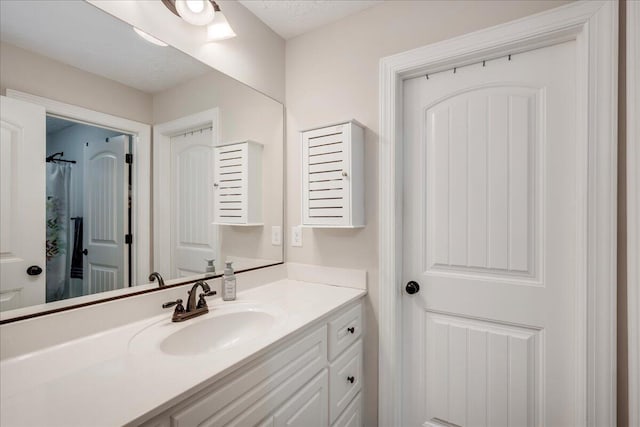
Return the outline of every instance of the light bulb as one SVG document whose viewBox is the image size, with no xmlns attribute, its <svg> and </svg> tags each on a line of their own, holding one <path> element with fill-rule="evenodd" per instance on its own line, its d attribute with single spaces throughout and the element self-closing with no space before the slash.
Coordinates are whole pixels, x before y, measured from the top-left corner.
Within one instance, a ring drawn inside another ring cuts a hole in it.
<svg viewBox="0 0 640 427">
<path fill-rule="evenodd" d="M 205 6 L 205 0 L 186 0 L 186 4 L 189 9 L 194 13 L 198 14 L 200 13 L 204 10 Z"/>
<path fill-rule="evenodd" d="M 207 41 L 219 41 L 235 37 L 237 36 L 229 24 L 226 18 L 222 12 L 218 11 L 215 16 L 214 20 L 207 28 Z"/>
<path fill-rule="evenodd" d="M 175 6 L 178 13 L 185 21 L 193 25 L 202 26 L 210 24 L 214 20 L 215 12 L 212 3 L 208 0 L 175 0 Z"/>
</svg>

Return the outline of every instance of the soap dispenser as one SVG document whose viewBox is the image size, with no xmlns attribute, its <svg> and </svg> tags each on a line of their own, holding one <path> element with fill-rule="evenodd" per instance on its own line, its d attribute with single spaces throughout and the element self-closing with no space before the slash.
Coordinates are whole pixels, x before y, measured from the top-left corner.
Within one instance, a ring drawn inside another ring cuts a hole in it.
<svg viewBox="0 0 640 427">
<path fill-rule="evenodd" d="M 232 261 L 227 261 L 226 266 L 224 272 L 222 283 L 222 299 L 225 301 L 231 301 L 236 299 L 236 279 L 232 265 Z"/>
<path fill-rule="evenodd" d="M 207 263 L 207 265 L 205 269 L 205 275 L 208 277 L 213 277 L 215 274 L 215 267 L 214 263 L 215 259 L 205 259 L 205 260 Z"/>
</svg>

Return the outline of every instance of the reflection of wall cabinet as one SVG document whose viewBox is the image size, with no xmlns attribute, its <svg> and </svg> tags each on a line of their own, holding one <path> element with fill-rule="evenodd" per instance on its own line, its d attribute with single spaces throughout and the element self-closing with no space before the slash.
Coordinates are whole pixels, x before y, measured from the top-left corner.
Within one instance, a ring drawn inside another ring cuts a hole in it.
<svg viewBox="0 0 640 427">
<path fill-rule="evenodd" d="M 288 342 L 221 379 L 211 386 L 142 425 L 146 427 L 172 426 L 176 427 L 201 425 L 216 426 L 279 426 L 320 427 L 363 426 L 361 393 L 362 383 L 362 304 L 358 302 L 334 316 L 327 322 L 309 329 Z"/>
<path fill-rule="evenodd" d="M 364 128 L 355 121 L 301 132 L 302 140 L 302 149 L 303 225 L 317 227 L 361 227 L 365 225 L 364 204 Z"/>
<path fill-rule="evenodd" d="M 252 141 L 242 142 L 215 147 L 214 174 L 214 219 L 216 224 L 249 225 L 262 225 L 262 144 Z"/>
</svg>

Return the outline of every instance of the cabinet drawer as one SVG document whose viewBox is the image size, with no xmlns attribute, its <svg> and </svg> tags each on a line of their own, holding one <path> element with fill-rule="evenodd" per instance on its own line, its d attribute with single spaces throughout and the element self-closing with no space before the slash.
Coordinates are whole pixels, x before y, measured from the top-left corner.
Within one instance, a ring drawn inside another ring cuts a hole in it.
<svg viewBox="0 0 640 427">
<path fill-rule="evenodd" d="M 332 424 L 345 409 L 360 390 L 362 383 L 362 360 L 363 352 L 362 341 L 360 339 L 335 360 L 330 366 L 329 394 L 330 414 L 330 421 Z"/>
<path fill-rule="evenodd" d="M 196 398 L 194 402 L 171 415 L 172 427 L 195 426 L 246 426 L 260 424 L 277 407 L 286 401 L 291 395 L 291 390 L 296 390 L 302 387 L 327 365 L 326 352 L 326 326 L 313 331 L 298 341 L 287 345 L 285 349 L 263 361 L 245 368 L 241 368 L 239 373 L 217 383 L 210 389 L 201 393 L 200 398 Z"/>
<path fill-rule="evenodd" d="M 332 427 L 363 427 L 363 419 L 362 406 L 361 393 L 359 392 L 349 404 L 345 410 L 338 418 L 335 422 Z"/>
<path fill-rule="evenodd" d="M 294 394 L 274 415 L 274 427 L 324 427 L 328 425 L 327 419 L 328 407 L 328 377 L 326 369 L 319 374 L 302 389 Z"/>
<path fill-rule="evenodd" d="M 359 303 L 347 311 L 339 315 L 328 323 L 328 334 L 329 332 L 328 343 L 329 359 L 332 360 L 359 338 L 362 331 L 362 311 L 361 304 Z"/>
</svg>

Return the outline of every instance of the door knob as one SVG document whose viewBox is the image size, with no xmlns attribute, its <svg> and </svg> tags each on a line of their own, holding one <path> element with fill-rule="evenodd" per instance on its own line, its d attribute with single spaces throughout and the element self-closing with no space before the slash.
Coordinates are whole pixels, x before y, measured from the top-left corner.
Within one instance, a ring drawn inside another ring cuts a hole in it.
<svg viewBox="0 0 640 427">
<path fill-rule="evenodd" d="M 89 250 L 85 249 L 81 252 L 85 255 L 88 255 L 88 251 Z"/>
<path fill-rule="evenodd" d="M 42 268 L 36 265 L 31 265 L 33 266 L 28 267 L 26 271 L 27 274 L 31 276 L 36 276 L 41 274 L 43 270 L 42 269 Z"/>
<path fill-rule="evenodd" d="M 407 293 L 411 295 L 419 292 L 420 288 L 419 284 L 417 282 L 413 281 L 409 281 L 407 284 L 405 289 Z"/>
</svg>

